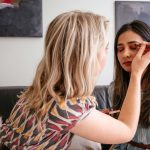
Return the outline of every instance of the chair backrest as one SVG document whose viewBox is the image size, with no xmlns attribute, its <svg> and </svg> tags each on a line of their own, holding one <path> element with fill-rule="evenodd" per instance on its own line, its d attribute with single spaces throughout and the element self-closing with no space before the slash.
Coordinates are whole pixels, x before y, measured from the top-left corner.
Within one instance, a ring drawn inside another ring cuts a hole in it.
<svg viewBox="0 0 150 150">
<path fill-rule="evenodd" d="M 2 120 L 4 121 L 9 117 L 10 113 L 16 102 L 18 98 L 17 96 L 22 92 L 20 91 L 23 91 L 28 87 L 24 86 L 9 86 L 5 87 L 0 87 L 0 116 L 2 116 Z"/>
<path fill-rule="evenodd" d="M 21 94 L 21 92 L 25 90 L 28 87 L 26 86 L 9 86 L 5 87 L 0 87 L 0 117 L 1 115 L 4 122 L 9 116 L 11 111 L 15 104 L 18 99 L 18 97 L 17 96 Z M 96 109 L 110 108 L 110 103 L 108 97 L 108 86 L 106 85 L 107 86 L 103 85 L 99 85 L 101 86 L 96 86 L 93 92 L 93 94 L 96 98 L 98 103 L 98 108 Z"/>
</svg>

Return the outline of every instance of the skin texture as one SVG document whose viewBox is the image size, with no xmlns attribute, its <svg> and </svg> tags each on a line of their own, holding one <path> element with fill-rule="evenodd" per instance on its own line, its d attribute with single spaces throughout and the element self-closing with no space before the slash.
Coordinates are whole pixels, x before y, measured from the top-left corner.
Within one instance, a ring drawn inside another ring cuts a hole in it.
<svg viewBox="0 0 150 150">
<path fill-rule="evenodd" d="M 143 42 L 143 39 L 139 35 L 132 31 L 127 31 L 125 32 L 119 36 L 118 40 L 117 53 L 118 59 L 121 66 L 125 71 L 130 72 L 131 72 L 131 64 L 133 60 L 133 59 L 137 53 L 139 49 L 139 44 Z"/>
</svg>

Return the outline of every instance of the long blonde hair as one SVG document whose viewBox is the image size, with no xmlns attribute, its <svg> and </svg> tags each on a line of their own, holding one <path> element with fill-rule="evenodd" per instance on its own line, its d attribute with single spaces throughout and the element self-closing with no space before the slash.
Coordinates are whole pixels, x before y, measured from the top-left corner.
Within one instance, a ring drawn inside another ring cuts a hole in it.
<svg viewBox="0 0 150 150">
<path fill-rule="evenodd" d="M 71 11 L 62 14 L 58 16 L 50 23 L 46 34 L 45 41 L 45 48 L 44 55 L 40 63 L 39 63 L 33 83 L 21 96 L 21 97 L 26 99 L 27 103 L 27 108 L 32 108 L 36 111 L 38 111 L 39 118 L 46 114 L 47 111 L 46 106 L 48 102 L 51 98 L 55 98 L 58 101 L 65 97 L 70 98 L 80 96 L 86 96 L 91 94 L 93 90 L 95 82 L 94 77 L 94 62 L 96 58 L 97 51 L 103 46 L 105 38 L 108 21 L 104 17 L 88 12 L 75 11 Z"/>
</svg>

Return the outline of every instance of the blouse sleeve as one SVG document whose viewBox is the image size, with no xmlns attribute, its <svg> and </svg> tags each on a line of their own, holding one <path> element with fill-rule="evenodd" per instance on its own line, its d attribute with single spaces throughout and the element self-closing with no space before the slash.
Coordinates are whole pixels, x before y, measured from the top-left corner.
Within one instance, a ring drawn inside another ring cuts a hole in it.
<svg viewBox="0 0 150 150">
<path fill-rule="evenodd" d="M 67 132 L 73 127 L 80 121 L 90 114 L 91 110 L 95 108 L 96 108 L 97 103 L 95 99 L 95 97 L 91 96 L 90 97 L 74 98 L 61 101 L 63 102 L 58 103 L 55 101 L 53 101 L 49 112 L 49 116 L 48 127 L 52 129 L 52 130 L 56 130 L 62 132 Z"/>
</svg>

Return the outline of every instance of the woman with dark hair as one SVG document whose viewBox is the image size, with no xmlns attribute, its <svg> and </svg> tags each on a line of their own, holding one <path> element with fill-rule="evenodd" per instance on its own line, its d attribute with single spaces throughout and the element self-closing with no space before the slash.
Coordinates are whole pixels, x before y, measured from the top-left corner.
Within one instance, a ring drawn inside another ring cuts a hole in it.
<svg viewBox="0 0 150 150">
<path fill-rule="evenodd" d="M 111 86 L 110 90 L 113 94 L 112 95 L 112 105 L 114 110 L 116 110 L 121 109 L 129 83 L 130 78 L 131 68 L 132 61 L 140 47 L 141 47 L 141 43 L 146 42 L 150 42 L 150 26 L 147 24 L 141 21 L 137 20 L 133 21 L 133 22 L 123 25 L 117 33 L 116 35 L 114 49 L 115 47 L 115 79 Z M 123 144 L 116 145 L 111 149 L 128 150 L 133 150 L 150 149 L 150 65 L 148 65 L 148 66 L 145 70 L 142 76 L 141 85 L 141 110 L 138 128 L 134 137 L 130 142 Z M 145 49 L 145 53 L 150 50 L 150 45 L 147 45 Z M 118 114 L 115 114 L 114 117 L 118 119 Z"/>
</svg>

